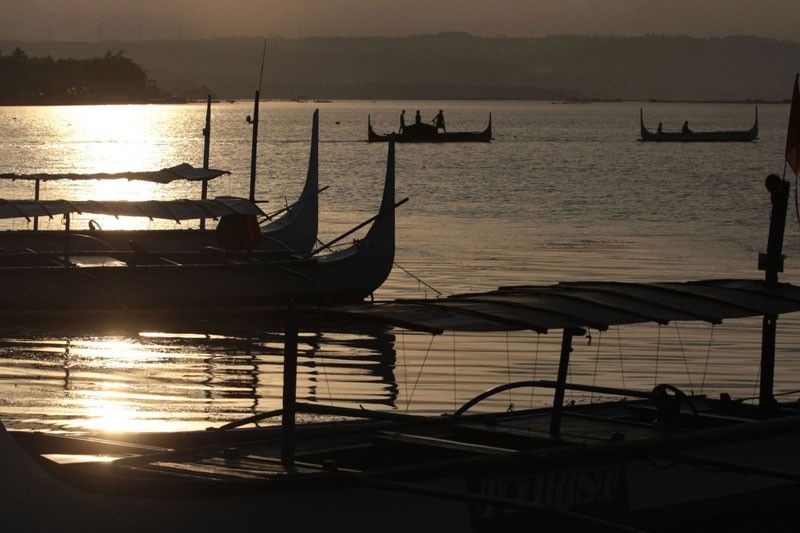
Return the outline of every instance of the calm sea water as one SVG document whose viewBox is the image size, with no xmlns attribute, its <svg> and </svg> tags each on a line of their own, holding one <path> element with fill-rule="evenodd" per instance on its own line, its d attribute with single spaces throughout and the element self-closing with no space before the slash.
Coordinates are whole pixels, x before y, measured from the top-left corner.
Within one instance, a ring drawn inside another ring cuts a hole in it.
<svg viewBox="0 0 800 533">
<path fill-rule="evenodd" d="M 398 211 L 397 263 L 443 293 L 493 289 L 502 284 L 532 284 L 571 280 L 682 280 L 711 277 L 759 277 L 755 254 L 765 248 L 770 203 L 762 182 L 769 172 L 781 173 L 788 105 L 765 105 L 759 109 L 761 136 L 755 144 L 642 144 L 637 141 L 640 104 L 552 104 L 548 102 L 345 102 L 312 104 L 269 102 L 262 106 L 258 196 L 277 208 L 299 195 L 307 164 L 311 114 L 316 106 L 321 110 L 321 184 L 331 186 L 322 196 L 320 237 L 326 241 L 375 213 L 385 170 L 386 146 L 365 143 L 367 114 L 378 132 L 396 129 L 401 108 L 429 119 L 442 107 L 450 131 L 483 129 L 491 111 L 497 140 L 489 145 L 398 146 L 398 196 L 412 199 Z M 0 418 L 10 427 L 70 431 L 95 429 L 166 430 L 201 428 L 279 406 L 281 390 L 281 335 L 271 331 L 254 331 L 251 336 L 229 337 L 214 331 L 156 331 L 104 337 L 84 331 L 64 331 L 55 324 L 50 335 L 7 334 L 0 339 Z M 306 401 L 418 412 L 446 412 L 488 387 L 519 379 L 554 377 L 560 337 L 529 333 L 430 335 L 367 328 L 346 333 L 303 331 L 298 395 Z M 0 172 L 80 172 L 158 169 L 185 161 L 201 165 L 204 104 L 166 106 L 0 107 Z M 648 389 L 656 382 L 670 382 L 690 390 L 752 397 L 758 377 L 759 320 L 737 320 L 718 326 L 690 323 L 615 328 L 575 343 L 571 381 Z M 247 195 L 251 102 L 213 105 L 211 166 L 233 172 L 211 184 L 211 195 Z M 753 106 L 711 104 L 645 104 L 646 123 L 677 129 L 687 118 L 694 129 L 746 129 L 753 123 Z M 199 197 L 199 186 L 178 183 L 167 186 L 113 181 L 101 183 L 47 183 L 43 198 L 141 199 Z M 800 321 L 789 315 L 780 320 L 777 384 L 781 392 L 800 388 Z M 431 296 L 435 293 L 397 267 L 376 298 Z M 782 279 L 798 282 L 800 241 L 793 211 L 786 232 L 787 270 Z M 551 392 L 525 390 L 496 399 L 489 407 L 543 405 Z M 33 192 L 29 182 L 0 183 L 0 198 L 30 198 Z M 99 218 L 104 227 L 173 227 L 169 224 Z M 574 395 L 574 401 L 594 401 L 598 396 Z M 57 229 L 62 221 L 53 219 L 42 226 Z M 3 228 L 26 227 L 17 220 Z"/>
</svg>

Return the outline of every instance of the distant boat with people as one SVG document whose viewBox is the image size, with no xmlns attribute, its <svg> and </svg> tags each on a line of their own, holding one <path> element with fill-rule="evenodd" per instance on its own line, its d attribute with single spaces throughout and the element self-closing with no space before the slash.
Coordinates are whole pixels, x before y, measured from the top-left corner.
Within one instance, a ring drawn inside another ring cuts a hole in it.
<svg viewBox="0 0 800 533">
<path fill-rule="evenodd" d="M 695 132 L 690 129 L 686 120 L 681 131 L 669 132 L 663 130 L 662 123 L 659 123 L 656 133 L 650 131 L 644 126 L 643 111 L 640 107 L 640 122 L 641 136 L 640 140 L 643 142 L 749 142 L 758 138 L 758 109 L 756 106 L 755 111 L 755 120 L 753 125 L 749 130 L 735 131 L 717 131 Z"/>
<path fill-rule="evenodd" d="M 379 134 L 374 131 L 371 122 L 371 115 L 368 116 L 368 142 L 388 142 L 392 137 L 399 143 L 429 143 L 452 142 L 490 142 L 492 138 L 492 116 L 490 112 L 488 124 L 484 130 L 468 132 L 447 132 L 444 119 L 443 111 L 441 110 L 430 123 L 423 122 L 419 111 L 417 111 L 414 123 L 405 125 L 405 110 L 402 110 L 400 118 L 400 127 L 398 133 L 384 134 Z"/>
</svg>

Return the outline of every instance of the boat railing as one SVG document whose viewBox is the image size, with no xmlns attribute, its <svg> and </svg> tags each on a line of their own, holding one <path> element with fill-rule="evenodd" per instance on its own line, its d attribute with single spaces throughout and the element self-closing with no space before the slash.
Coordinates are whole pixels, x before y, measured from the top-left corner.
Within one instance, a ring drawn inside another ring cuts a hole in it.
<svg viewBox="0 0 800 533">
<path fill-rule="evenodd" d="M 533 388 L 538 387 L 543 388 L 556 389 L 559 385 L 556 381 L 544 380 L 528 380 L 503 384 L 484 391 L 466 402 L 453 413 L 452 418 L 457 418 L 463 415 L 473 407 L 486 400 L 503 392 L 521 388 Z M 581 384 L 567 383 L 562 386 L 567 390 L 570 390 L 645 399 L 651 398 L 652 392 Z"/>
</svg>

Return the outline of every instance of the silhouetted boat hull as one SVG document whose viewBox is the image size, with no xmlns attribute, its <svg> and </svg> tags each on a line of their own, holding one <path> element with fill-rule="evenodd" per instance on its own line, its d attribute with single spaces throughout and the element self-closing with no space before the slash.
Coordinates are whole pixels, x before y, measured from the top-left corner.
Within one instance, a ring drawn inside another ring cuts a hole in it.
<svg viewBox="0 0 800 533">
<path fill-rule="evenodd" d="M 492 119 L 490 114 L 488 125 L 483 131 L 475 132 L 457 132 L 439 133 L 435 127 L 429 124 L 413 124 L 407 125 L 401 133 L 395 133 L 382 135 L 375 132 L 372 127 L 371 122 L 371 117 L 368 117 L 368 142 L 386 142 L 393 137 L 398 143 L 439 143 L 486 142 L 492 141 Z"/>
<path fill-rule="evenodd" d="M 394 145 L 391 143 L 380 212 L 364 238 L 347 248 L 323 256 L 277 261 L 263 261 L 238 258 L 228 260 L 222 259 L 201 264 L 181 264 L 168 261 L 158 264 L 115 263 L 113 253 L 103 257 L 106 266 L 75 266 L 71 264 L 56 266 L 42 266 L 38 262 L 40 254 L 29 254 L 29 259 L 37 266 L 14 266 L 0 267 L 0 310 L 13 312 L 86 310 L 137 311 L 152 309 L 157 311 L 210 308 L 242 308 L 286 303 L 290 301 L 307 302 L 358 301 L 372 294 L 387 278 L 393 266 L 395 247 Z M 23 262 L 26 257 L 14 257 Z"/>
<path fill-rule="evenodd" d="M 752 512 L 759 521 L 776 507 L 794 512 L 800 492 L 800 401 L 779 402 L 773 390 L 776 321 L 781 314 L 800 312 L 800 286 L 777 282 L 790 184 L 775 175 L 766 181 L 773 201 L 768 252 L 759 256 L 767 279 L 644 283 L 622 282 L 569 282 L 548 286 L 513 286 L 437 299 L 290 308 L 285 319 L 283 408 L 256 414 L 207 431 L 76 438 L 40 433 L 0 431 L 0 512 L 6 530 L 45 531 L 78 525 L 82 531 L 207 530 L 259 528 L 266 522 L 277 529 L 344 531 L 460 531 L 629 531 L 673 528 L 734 529 L 716 522 L 734 520 L 735 513 Z M 377 323 L 430 333 L 535 331 L 540 334 L 562 331 L 556 380 L 507 381 L 468 400 L 450 414 L 426 416 L 297 402 L 299 311 L 305 310 L 329 320 Z M 758 403 L 684 392 L 668 383 L 641 390 L 575 382 L 576 373 L 568 380 L 573 342 L 592 329 L 602 331 L 623 325 L 704 322 L 713 325 L 744 317 L 763 318 Z M 552 407 L 507 409 L 506 393 L 553 390 Z M 579 404 L 567 401 L 566 391 L 625 399 Z M 281 427 L 237 429 L 281 416 Z M 498 408 L 472 413 L 480 403 L 493 401 Z M 307 414 L 312 422 L 296 424 L 296 413 Z"/>
<path fill-rule="evenodd" d="M 317 243 L 319 210 L 319 162 L 318 155 L 319 133 L 318 111 L 314 111 L 311 144 L 306 181 L 298 200 L 282 214 L 262 227 L 261 234 L 262 242 L 254 247 L 256 251 L 282 255 L 301 254 L 311 251 Z M 131 250 L 131 244 L 152 252 L 196 251 L 208 247 L 226 247 L 224 240 L 213 230 L 200 229 L 176 230 L 108 230 L 96 229 L 82 232 L 73 230 L 70 234 L 70 246 L 73 250 L 100 251 L 113 250 L 122 251 Z M 0 253 L 26 249 L 43 252 L 63 249 L 64 244 L 64 232 L 59 230 L 39 230 L 16 230 L 0 231 Z M 64 179 L 86 179 L 86 176 L 68 175 Z"/>
<path fill-rule="evenodd" d="M 742 131 L 725 131 L 699 132 L 682 133 L 684 132 L 669 132 L 655 133 L 651 132 L 644 126 L 643 115 L 643 111 L 640 109 L 640 125 L 641 135 L 640 140 L 643 142 L 749 142 L 757 139 L 758 135 L 758 112 L 756 107 L 754 124 L 751 129 Z"/>
</svg>

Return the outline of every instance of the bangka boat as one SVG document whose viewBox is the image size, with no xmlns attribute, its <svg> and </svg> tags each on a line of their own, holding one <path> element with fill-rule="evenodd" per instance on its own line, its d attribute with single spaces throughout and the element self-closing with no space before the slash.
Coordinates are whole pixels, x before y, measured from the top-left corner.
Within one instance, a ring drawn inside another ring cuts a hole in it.
<svg viewBox="0 0 800 533">
<path fill-rule="evenodd" d="M 279 529 L 342 531 L 490 531 L 524 529 L 583 531 L 618 531 L 714 529 L 719 519 L 736 520 L 734 514 L 795 507 L 800 490 L 800 401 L 778 402 L 773 389 L 776 323 L 780 314 L 800 311 L 800 287 L 777 281 L 783 266 L 782 243 L 790 184 L 775 175 L 766 180 L 773 201 L 767 252 L 758 256 L 765 280 L 710 280 L 670 283 L 569 282 L 550 286 L 516 286 L 440 299 L 288 307 L 285 314 L 283 408 L 258 414 L 202 432 L 121 434 L 75 437 L 0 429 L 0 517 L 21 532 L 75 527 L 85 531 L 164 529 L 175 531 L 214 531 L 224 528 L 272 527 Z M 443 417 L 298 403 L 295 390 L 299 321 L 309 316 L 376 323 L 437 334 L 446 331 L 562 331 L 561 349 L 556 379 L 504 383 L 478 395 Z M 664 382 L 647 391 L 568 382 L 573 337 L 625 324 L 701 321 L 712 324 L 741 317 L 763 317 L 758 404 L 752 405 L 722 393 L 718 399 L 686 392 Z M 507 391 L 526 388 L 553 390 L 552 407 L 478 412 L 481 403 Z M 579 391 L 623 398 L 582 405 L 566 405 L 565 391 Z M 280 417 L 280 426 L 245 428 Z M 313 422 L 297 424 L 298 414 L 312 415 Z"/>
<path fill-rule="evenodd" d="M 253 247 L 259 251 L 280 255 L 302 254 L 311 251 L 317 243 L 319 202 L 319 122 L 318 111 L 314 112 L 312 124 L 312 135 L 307 176 L 302 192 L 295 202 L 265 217 L 264 224 L 261 230 L 261 242 Z M 197 251 L 207 247 L 230 247 L 220 232 L 203 226 L 199 229 L 115 230 L 104 230 L 95 222 L 90 222 L 89 228 L 83 232 L 74 228 L 70 234 L 72 250 L 104 250 L 127 251 L 133 246 L 155 252 Z M 39 200 L 39 183 L 57 180 L 100 180 L 121 179 L 145 181 L 163 184 L 181 180 L 205 183 L 230 172 L 223 170 L 195 168 L 185 163 L 180 165 L 155 171 L 111 173 L 75 174 L 0 174 L 0 179 L 33 181 L 35 185 L 35 199 Z M 38 217 L 31 217 L 34 223 L 34 229 L 0 231 L 0 253 L 17 250 L 56 251 L 63 247 L 64 232 L 57 230 L 43 230 L 38 228 Z M 98 214 L 107 214 L 101 210 Z"/>
<path fill-rule="evenodd" d="M 145 250 L 134 250 L 126 254 L 114 251 L 79 253 L 71 249 L 69 236 L 62 235 L 63 250 L 58 252 L 6 254 L 0 257 L 0 311 L 14 313 L 68 311 L 149 311 L 175 313 L 185 310 L 220 308 L 234 309 L 280 304 L 290 301 L 357 301 L 371 295 L 384 281 L 392 269 L 395 247 L 395 208 L 406 200 L 395 203 L 395 160 L 394 143 L 389 144 L 386 176 L 380 210 L 365 237 L 351 246 L 323 255 L 317 254 L 330 246 L 331 242 L 303 256 L 271 261 L 254 252 L 231 256 L 224 252 L 189 252 L 153 254 Z M 244 199 L 222 198 L 217 200 L 126 202 L 8 201 L 0 205 L 0 218 L 41 216 L 93 212 L 124 216 L 138 215 L 153 218 L 184 220 L 206 217 L 234 217 L 246 240 L 251 237 L 246 219 L 263 214 L 256 205 Z M 65 234 L 70 232 L 68 219 Z"/>
<path fill-rule="evenodd" d="M 741 131 L 675 132 L 651 132 L 645 127 L 643 117 L 643 110 L 640 108 L 640 125 L 641 135 L 640 140 L 643 142 L 749 142 L 757 139 L 758 135 L 758 110 L 756 106 L 755 111 L 755 120 L 753 126 L 748 130 Z"/>
<path fill-rule="evenodd" d="M 398 133 L 384 134 L 378 134 L 373 130 L 371 122 L 371 116 L 368 116 L 368 142 L 387 142 L 390 138 L 394 138 L 396 142 L 405 143 L 429 143 L 452 142 L 490 142 L 492 139 L 492 117 L 490 113 L 488 125 L 483 131 L 475 132 L 445 132 L 439 133 L 436 127 L 430 124 L 420 123 L 406 125 L 402 131 Z"/>
</svg>

